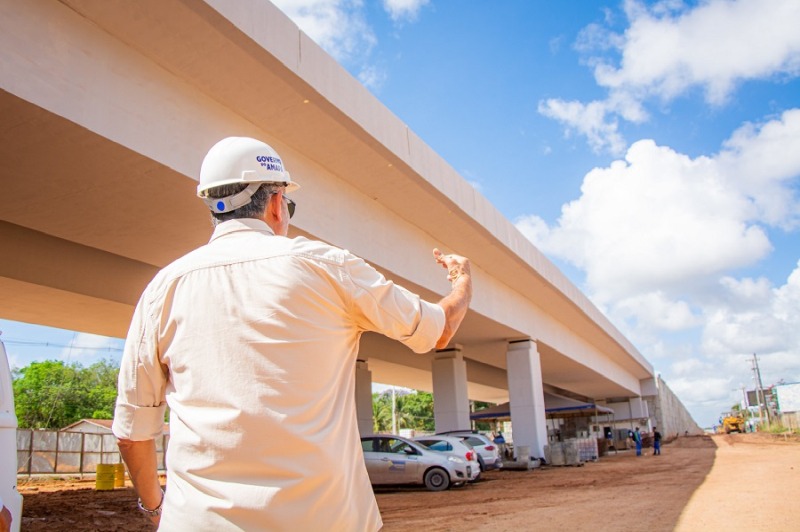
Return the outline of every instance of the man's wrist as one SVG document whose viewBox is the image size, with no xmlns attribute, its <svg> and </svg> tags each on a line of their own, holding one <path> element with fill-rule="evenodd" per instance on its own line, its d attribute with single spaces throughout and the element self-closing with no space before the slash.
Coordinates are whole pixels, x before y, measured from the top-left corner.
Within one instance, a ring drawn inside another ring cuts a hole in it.
<svg viewBox="0 0 800 532">
<path fill-rule="evenodd" d="M 157 506 L 151 509 L 144 506 L 140 497 L 138 500 L 138 507 L 140 511 L 141 511 L 150 517 L 153 517 L 161 515 L 165 496 L 164 490 L 161 488 L 161 499 Z"/>
<path fill-rule="evenodd" d="M 462 272 L 455 276 L 451 280 L 451 286 L 454 291 L 459 285 L 467 284 L 471 283 L 471 280 L 469 272 Z"/>
</svg>

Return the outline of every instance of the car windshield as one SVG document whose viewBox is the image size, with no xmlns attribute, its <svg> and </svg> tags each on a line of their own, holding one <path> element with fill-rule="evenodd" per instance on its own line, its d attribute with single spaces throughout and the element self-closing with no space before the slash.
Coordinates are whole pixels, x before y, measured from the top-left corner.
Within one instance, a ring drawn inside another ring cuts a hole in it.
<svg viewBox="0 0 800 532">
<path fill-rule="evenodd" d="M 446 441 L 440 440 L 425 440 L 419 441 L 418 439 L 418 443 L 421 443 L 431 450 L 440 451 L 452 451 L 453 449 L 451 444 Z"/>
<path fill-rule="evenodd" d="M 402 453 L 410 451 L 410 452 L 414 452 L 413 447 L 406 442 L 401 440 L 388 440 L 389 444 L 390 452 L 397 453 Z"/>
<path fill-rule="evenodd" d="M 396 438 L 371 438 L 362 440 L 362 450 L 369 452 L 396 453 L 408 453 L 412 454 L 416 453 L 414 447 L 407 442 Z"/>
</svg>

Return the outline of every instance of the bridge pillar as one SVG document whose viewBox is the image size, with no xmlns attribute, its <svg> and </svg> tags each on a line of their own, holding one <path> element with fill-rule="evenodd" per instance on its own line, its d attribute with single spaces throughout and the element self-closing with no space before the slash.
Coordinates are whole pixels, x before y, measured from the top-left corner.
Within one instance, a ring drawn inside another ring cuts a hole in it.
<svg viewBox="0 0 800 532">
<path fill-rule="evenodd" d="M 650 431 L 649 409 L 646 401 L 641 397 L 633 397 L 629 399 L 632 423 L 637 426 L 646 431 Z M 639 420 L 645 420 L 643 427 Z"/>
<path fill-rule="evenodd" d="M 441 432 L 453 430 L 469 430 L 471 426 L 467 384 L 466 363 L 463 358 L 460 344 L 454 347 L 436 351 L 432 365 L 435 428 L 437 432 Z"/>
<path fill-rule="evenodd" d="M 547 432 L 543 386 L 541 372 L 540 356 L 535 342 L 530 340 L 523 340 L 509 343 L 506 356 L 511 418 L 513 426 L 513 441 L 516 450 L 523 446 L 528 446 L 532 457 L 544 457 L 544 446 L 547 442 Z"/>
<path fill-rule="evenodd" d="M 372 393 L 372 376 L 366 361 L 360 359 L 356 361 L 355 376 L 355 400 L 358 426 L 361 436 L 374 433 L 373 422 Z"/>
</svg>

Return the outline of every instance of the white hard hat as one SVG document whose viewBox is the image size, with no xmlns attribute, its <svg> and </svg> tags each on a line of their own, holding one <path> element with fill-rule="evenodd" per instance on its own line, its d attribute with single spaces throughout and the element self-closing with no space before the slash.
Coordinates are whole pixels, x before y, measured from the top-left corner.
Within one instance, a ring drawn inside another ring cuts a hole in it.
<svg viewBox="0 0 800 532">
<path fill-rule="evenodd" d="M 286 192 L 291 192 L 300 188 L 299 184 L 293 182 L 277 152 L 266 143 L 247 137 L 228 137 L 216 143 L 208 152 L 202 163 L 197 193 L 215 213 L 229 212 L 249 203 L 253 195 L 263 183 L 272 183 L 286 187 Z M 249 183 L 249 186 L 237 194 L 223 198 L 207 198 L 207 191 L 212 188 L 235 183 Z"/>
</svg>

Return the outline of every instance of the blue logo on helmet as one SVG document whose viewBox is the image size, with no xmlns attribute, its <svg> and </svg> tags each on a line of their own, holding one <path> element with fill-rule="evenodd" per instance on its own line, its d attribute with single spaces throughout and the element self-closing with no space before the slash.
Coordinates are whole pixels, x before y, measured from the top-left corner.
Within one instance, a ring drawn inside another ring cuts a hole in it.
<svg viewBox="0 0 800 532">
<path fill-rule="evenodd" d="M 270 156 L 265 156 L 257 156 L 256 159 L 259 164 L 267 170 L 275 171 L 279 172 L 283 172 L 282 162 L 279 158 Z"/>
</svg>

